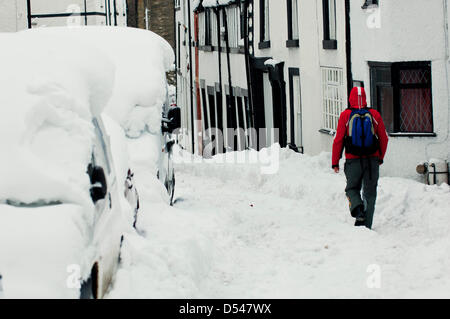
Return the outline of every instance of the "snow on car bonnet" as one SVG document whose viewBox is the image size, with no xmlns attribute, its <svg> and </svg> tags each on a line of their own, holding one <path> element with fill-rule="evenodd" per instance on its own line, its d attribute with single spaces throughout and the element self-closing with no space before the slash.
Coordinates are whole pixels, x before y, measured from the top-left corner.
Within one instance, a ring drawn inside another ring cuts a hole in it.
<svg viewBox="0 0 450 319">
<path fill-rule="evenodd" d="M 10 201 L 19 203 L 54 202 L 66 202 L 89 203 L 89 179 L 86 173 L 87 164 L 91 161 L 92 139 L 94 135 L 93 116 L 98 116 L 106 106 L 112 92 L 114 77 L 114 65 L 105 54 L 82 41 L 73 42 L 60 32 L 51 36 L 39 31 L 11 34 L 0 34 L 1 47 L 0 54 L 0 132 L 0 146 L 1 150 L 0 163 L 0 202 Z"/>
</svg>

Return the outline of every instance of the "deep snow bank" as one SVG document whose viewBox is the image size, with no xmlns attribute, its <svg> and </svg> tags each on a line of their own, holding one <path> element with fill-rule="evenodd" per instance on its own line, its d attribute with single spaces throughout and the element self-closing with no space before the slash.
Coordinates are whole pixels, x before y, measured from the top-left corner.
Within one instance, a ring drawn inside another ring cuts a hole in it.
<svg viewBox="0 0 450 319">
<path fill-rule="evenodd" d="M 256 190 L 264 194 L 278 195 L 283 198 L 299 200 L 310 209 L 314 211 L 322 211 L 340 218 L 343 212 L 347 213 L 348 205 L 345 195 L 345 176 L 343 172 L 336 174 L 329 168 L 331 154 L 324 152 L 317 156 L 299 154 L 287 149 L 281 149 L 275 144 L 269 152 L 275 153 L 279 152 L 279 170 L 274 174 L 261 174 L 261 163 L 250 163 L 248 159 L 254 157 L 255 150 L 229 154 L 232 158 L 241 159 L 246 158 L 248 163 L 225 163 L 224 155 L 220 155 L 210 160 L 205 160 L 187 153 L 176 147 L 176 159 L 178 170 L 184 171 L 188 169 L 192 175 L 208 178 L 218 178 L 225 182 L 231 181 L 244 189 Z M 434 229 L 432 233 L 444 235 L 450 230 L 450 210 L 448 206 L 450 199 L 450 187 L 446 184 L 439 186 L 429 186 L 410 179 L 382 177 L 379 182 L 377 208 L 374 227 L 382 231 L 388 227 L 405 228 L 416 226 L 424 232 L 429 233 L 430 227 Z M 343 159 L 340 166 L 343 167 Z"/>
<path fill-rule="evenodd" d="M 450 265 L 450 213 L 447 206 L 450 201 L 450 186 L 427 186 L 411 180 L 395 178 L 381 178 L 373 231 L 354 227 L 344 192 L 345 178 L 342 173 L 337 175 L 329 168 L 330 154 L 324 153 L 313 157 L 280 149 L 279 171 L 272 175 L 262 175 L 259 164 L 224 164 L 222 156 L 206 161 L 177 149 L 177 186 L 175 207 L 156 206 L 144 195 L 142 199 L 144 215 L 138 224 L 142 236 L 133 235 L 125 238 L 122 264 L 113 290 L 109 297 L 166 298 L 385 298 L 449 297 L 450 277 L 447 270 Z M 367 283 L 374 269 L 381 271 L 381 288 L 372 289 Z M 252 152 L 243 152 L 249 159 Z"/>
</svg>

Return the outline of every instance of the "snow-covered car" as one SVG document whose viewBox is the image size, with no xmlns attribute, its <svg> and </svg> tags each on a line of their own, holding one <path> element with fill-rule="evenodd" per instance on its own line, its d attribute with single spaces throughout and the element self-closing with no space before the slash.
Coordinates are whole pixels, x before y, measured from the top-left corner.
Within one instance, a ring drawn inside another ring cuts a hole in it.
<svg viewBox="0 0 450 319">
<path fill-rule="evenodd" d="M 155 174 L 144 178 L 153 179 L 157 177 L 167 192 L 166 198 L 168 203 L 172 204 L 175 190 L 175 176 L 172 160 L 172 147 L 174 143 L 173 133 L 181 126 L 181 118 L 180 109 L 174 105 L 169 97 L 169 89 L 166 76 L 166 72 L 172 69 L 175 58 L 173 50 L 169 43 L 153 32 L 132 28 L 81 27 L 79 28 L 45 28 L 29 30 L 25 32 L 29 37 L 35 35 L 56 39 L 63 36 L 65 40 L 69 40 L 81 46 L 85 44 L 102 50 L 107 49 L 107 56 L 114 64 L 113 86 L 110 98 L 105 108 L 104 112 L 122 127 L 127 137 L 131 155 L 130 162 L 137 161 L 145 161 Z M 153 192 L 158 193 L 156 187 Z M 132 172 L 129 177 L 134 177 Z"/>
<path fill-rule="evenodd" d="M 155 194 L 155 202 L 166 185 L 169 191 L 168 202 L 173 199 L 174 175 L 170 157 L 171 133 L 179 124 L 179 112 L 178 108 L 167 109 L 167 85 L 165 73 L 173 63 L 173 51 L 168 43 L 152 32 L 127 28 L 90 28 L 45 28 L 10 34 L 0 34 L 2 49 L 0 53 L 0 148 L 4 151 L 0 157 L 0 271 L 4 297 L 9 298 L 72 298 L 87 297 L 102 298 L 107 292 L 118 268 L 123 235 L 133 231 L 139 207 L 139 198 L 130 164 L 143 160 L 152 176 L 140 176 L 140 181 L 147 180 L 145 194 Z M 158 171 L 161 184 L 156 177 Z"/>
<path fill-rule="evenodd" d="M 105 295 L 112 281 L 119 263 L 122 235 L 132 228 L 134 213 L 128 200 L 124 197 L 128 175 L 126 166 L 114 157 L 112 144 L 121 145 L 117 138 L 111 139 L 109 134 L 120 136 L 120 131 L 102 112 L 109 100 L 113 86 L 114 64 L 96 49 L 79 50 L 78 43 L 74 43 L 61 37 L 57 44 L 52 38 L 20 34 L 0 34 L 0 38 L 4 46 L 0 53 L 0 89 L 0 145 L 2 152 L 0 159 L 0 271 L 2 278 L 3 295 L 7 298 L 70 298 L 89 297 L 100 298 Z M 108 131 L 104 126 L 108 121 Z"/>
</svg>

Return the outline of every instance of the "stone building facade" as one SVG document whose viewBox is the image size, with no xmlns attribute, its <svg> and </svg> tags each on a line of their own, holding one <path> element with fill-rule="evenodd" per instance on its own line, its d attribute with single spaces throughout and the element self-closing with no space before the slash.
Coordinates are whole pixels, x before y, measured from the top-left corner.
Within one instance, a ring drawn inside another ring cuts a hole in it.
<svg viewBox="0 0 450 319">
<path fill-rule="evenodd" d="M 132 27 L 151 30 L 165 39 L 175 50 L 175 27 L 174 0 L 127 0 L 127 23 L 128 27 Z M 169 72 L 167 76 L 169 84 L 176 85 L 176 76 L 175 72 Z"/>
<path fill-rule="evenodd" d="M 127 23 L 129 27 L 134 27 L 144 29 L 148 29 L 163 37 L 167 41 L 175 48 L 175 28 L 174 5 L 174 0 L 127 0 L 127 15 L 128 19 Z"/>
</svg>

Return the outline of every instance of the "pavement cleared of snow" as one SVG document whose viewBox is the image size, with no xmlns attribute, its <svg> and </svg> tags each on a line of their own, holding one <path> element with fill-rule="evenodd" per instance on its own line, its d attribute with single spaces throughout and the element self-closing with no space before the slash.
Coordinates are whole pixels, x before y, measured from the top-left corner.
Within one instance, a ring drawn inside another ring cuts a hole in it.
<svg viewBox="0 0 450 319">
<path fill-rule="evenodd" d="M 353 227 L 344 193 L 345 181 L 343 174 L 334 174 L 330 168 L 330 154 L 326 153 L 312 157 L 281 149 L 279 171 L 272 175 L 262 175 L 258 166 L 250 164 L 220 164 L 208 162 L 177 165 L 176 207 L 167 207 L 163 202 L 156 202 L 154 195 L 145 193 L 145 184 L 150 176 L 143 161 L 135 163 L 137 182 L 141 190 L 142 208 L 138 225 L 139 233 L 127 234 L 122 253 L 122 262 L 109 298 L 387 298 L 450 297 L 450 208 L 450 186 L 427 186 L 411 180 L 388 177 L 381 178 L 373 231 Z"/>
</svg>

